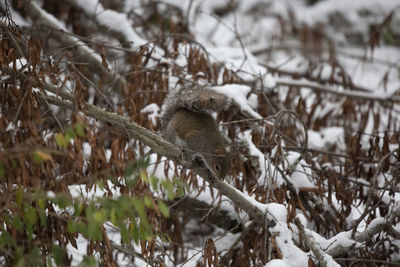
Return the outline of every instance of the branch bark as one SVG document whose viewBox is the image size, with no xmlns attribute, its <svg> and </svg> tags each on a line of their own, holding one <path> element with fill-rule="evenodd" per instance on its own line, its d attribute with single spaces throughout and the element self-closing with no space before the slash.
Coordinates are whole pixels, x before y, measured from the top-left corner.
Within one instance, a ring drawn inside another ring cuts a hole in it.
<svg viewBox="0 0 400 267">
<path fill-rule="evenodd" d="M 299 235 L 304 241 L 306 245 L 313 253 L 317 259 L 318 261 L 318 266 L 326 267 L 329 266 L 339 266 L 337 267 L 341 266 L 335 262 L 330 255 L 329 255 L 324 251 L 322 249 L 312 236 L 307 233 L 303 225 L 298 217 L 294 220 L 297 226 L 299 231 Z"/>
<path fill-rule="evenodd" d="M 357 99 L 374 101 L 383 102 L 400 102 L 400 97 L 391 95 L 385 96 L 374 94 L 361 92 L 349 91 L 348 90 L 344 91 L 338 91 L 321 85 L 316 83 L 304 81 L 300 81 L 284 79 L 280 79 L 276 78 L 275 81 L 278 86 L 286 86 L 294 88 L 308 88 L 318 92 L 325 93 Z"/>
<path fill-rule="evenodd" d="M 178 214 L 183 213 L 185 218 L 193 218 L 208 222 L 220 228 L 224 229 L 233 233 L 241 232 L 244 226 L 240 222 L 233 218 L 228 214 L 228 211 L 215 207 L 197 199 L 189 197 L 185 197 L 181 199 L 177 199 L 172 202 L 167 202 L 169 207 L 172 212 Z"/>
</svg>

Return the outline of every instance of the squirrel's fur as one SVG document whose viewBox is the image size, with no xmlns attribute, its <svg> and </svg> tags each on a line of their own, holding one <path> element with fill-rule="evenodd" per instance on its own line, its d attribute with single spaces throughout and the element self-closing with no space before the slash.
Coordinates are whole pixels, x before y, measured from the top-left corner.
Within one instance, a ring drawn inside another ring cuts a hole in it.
<svg viewBox="0 0 400 267">
<path fill-rule="evenodd" d="M 230 169 L 229 158 L 228 154 L 225 148 L 223 138 L 211 113 L 228 109 L 231 104 L 231 99 L 226 96 L 216 92 L 206 86 L 184 86 L 176 89 L 172 89 L 165 99 L 160 118 L 163 136 L 168 140 L 183 149 L 189 166 L 198 155 L 206 166 L 218 179 L 223 179 Z"/>
<path fill-rule="evenodd" d="M 231 99 L 226 96 L 215 91 L 206 86 L 195 85 L 188 87 L 185 86 L 171 89 L 166 98 L 163 105 L 160 117 L 161 124 L 161 128 L 164 129 L 171 119 L 172 116 L 180 109 L 186 109 L 191 111 L 211 114 L 213 112 L 217 112 L 221 111 L 226 110 L 231 106 Z"/>
</svg>

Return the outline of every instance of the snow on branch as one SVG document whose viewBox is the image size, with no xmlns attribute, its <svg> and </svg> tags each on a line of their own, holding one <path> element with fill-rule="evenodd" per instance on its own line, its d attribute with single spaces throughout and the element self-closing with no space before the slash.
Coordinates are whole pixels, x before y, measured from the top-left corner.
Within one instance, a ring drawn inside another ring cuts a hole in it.
<svg viewBox="0 0 400 267">
<path fill-rule="evenodd" d="M 357 233 L 352 239 L 351 235 L 351 231 L 341 232 L 327 240 L 314 231 L 304 228 L 304 225 L 298 217 L 294 220 L 299 230 L 299 235 L 301 239 L 305 240 L 307 247 L 311 249 L 316 257 L 319 259 L 325 254 L 335 257 L 346 254 L 350 248 L 362 246 L 362 243 L 371 239 L 371 238 L 385 230 L 390 235 L 397 238 L 398 232 L 393 227 L 395 219 L 400 217 L 400 204 L 385 218 L 380 217 L 370 222 L 368 227 L 364 231 Z"/>
<path fill-rule="evenodd" d="M 81 41 L 67 30 L 61 22 L 51 14 L 48 13 L 39 6 L 36 2 L 32 1 L 26 1 L 24 6 L 26 13 L 30 16 L 32 20 L 41 25 L 49 28 L 53 30 L 53 34 L 62 45 L 66 47 L 73 47 L 73 52 L 76 56 L 89 65 L 90 69 L 94 71 L 98 76 L 103 77 L 107 77 L 109 81 L 115 81 L 115 85 L 120 85 L 121 82 L 124 87 L 125 85 L 125 79 L 113 71 L 108 70 L 102 63 L 102 59 L 101 56 L 83 42 Z"/>
<path fill-rule="evenodd" d="M 308 88 L 318 92 L 325 93 L 357 99 L 368 100 L 382 102 L 400 102 L 400 97 L 391 95 L 385 95 L 351 91 L 340 91 L 332 89 L 317 83 L 306 81 L 300 81 L 288 79 L 279 78 L 275 78 L 275 83 L 276 81 L 277 86 L 287 86 L 290 88 Z"/>
<path fill-rule="evenodd" d="M 125 13 L 120 13 L 116 11 L 108 9 L 104 9 L 101 3 L 97 1 L 88 1 L 68 0 L 64 1 L 84 12 L 87 17 L 93 19 L 96 24 L 105 32 L 109 31 L 111 35 L 120 41 L 123 45 L 127 45 L 132 48 L 132 43 L 136 46 L 140 46 L 148 43 L 148 41 L 140 37 L 133 29 L 130 21 Z"/>
<path fill-rule="evenodd" d="M 305 218 L 301 216 L 297 216 L 295 220 L 295 222 L 298 228 L 300 237 L 304 241 L 306 245 L 313 253 L 317 259 L 318 261 L 319 266 L 326 267 L 339 267 L 340 265 L 335 262 L 330 255 L 323 251 L 319 244 L 311 235 L 307 233 L 303 224 L 302 220 L 303 218 L 305 222 Z M 301 217 L 302 219 L 299 218 Z"/>
<path fill-rule="evenodd" d="M 395 231 L 393 228 L 394 221 L 395 219 L 400 217 L 400 205 L 396 206 L 387 218 L 384 218 L 380 217 L 370 222 L 369 226 L 362 232 L 355 235 L 354 239 L 358 242 L 365 242 L 376 234 L 386 229 L 390 234 L 391 231 Z"/>
</svg>

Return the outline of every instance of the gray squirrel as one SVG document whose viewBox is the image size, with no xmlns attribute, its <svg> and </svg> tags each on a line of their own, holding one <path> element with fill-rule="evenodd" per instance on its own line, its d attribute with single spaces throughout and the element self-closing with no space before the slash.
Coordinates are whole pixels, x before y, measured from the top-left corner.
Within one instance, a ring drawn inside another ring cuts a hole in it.
<svg viewBox="0 0 400 267">
<path fill-rule="evenodd" d="M 225 95 L 215 92 L 207 86 L 203 86 L 192 84 L 186 84 L 180 87 L 171 89 L 164 101 L 160 117 L 161 127 L 163 135 L 167 140 L 183 149 L 187 158 L 189 167 L 195 157 L 200 157 L 205 165 L 217 179 L 224 179 L 226 175 L 230 170 L 230 160 L 224 144 L 223 137 L 219 131 L 215 120 L 210 113 L 226 110 L 231 106 L 231 99 Z"/>
</svg>

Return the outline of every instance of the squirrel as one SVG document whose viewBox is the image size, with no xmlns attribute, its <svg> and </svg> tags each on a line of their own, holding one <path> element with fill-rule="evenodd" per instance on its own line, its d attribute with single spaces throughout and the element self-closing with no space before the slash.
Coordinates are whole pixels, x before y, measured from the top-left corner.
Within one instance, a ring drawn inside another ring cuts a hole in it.
<svg viewBox="0 0 400 267">
<path fill-rule="evenodd" d="M 161 127 L 163 135 L 167 140 L 183 149 L 189 166 L 192 166 L 193 160 L 200 157 L 206 168 L 218 179 L 224 179 L 225 175 L 230 171 L 230 164 L 228 154 L 225 147 L 223 138 L 217 127 L 216 121 L 210 113 L 229 109 L 232 100 L 226 96 L 216 92 L 206 86 L 190 85 L 186 84 L 181 87 L 171 89 L 164 101 L 160 117 Z"/>
</svg>

